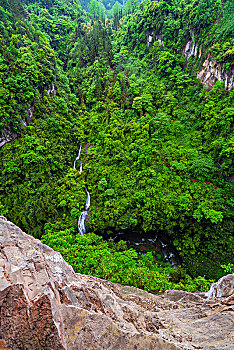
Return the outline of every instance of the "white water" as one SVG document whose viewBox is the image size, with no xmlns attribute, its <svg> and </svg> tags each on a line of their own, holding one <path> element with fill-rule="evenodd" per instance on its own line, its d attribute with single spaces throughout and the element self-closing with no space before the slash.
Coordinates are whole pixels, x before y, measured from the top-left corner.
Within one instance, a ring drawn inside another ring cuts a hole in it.
<svg viewBox="0 0 234 350">
<path fill-rule="evenodd" d="M 85 188 L 87 195 L 87 197 L 84 209 L 81 213 L 78 220 L 78 230 L 80 234 L 80 235 L 84 235 L 86 232 L 85 225 L 85 221 L 86 217 L 88 214 L 88 210 L 90 206 L 90 194 L 86 187 Z M 75 159 L 74 163 L 73 168 L 76 169 L 76 163 L 79 159 L 80 157 L 82 146 L 82 144 L 81 143 L 77 157 Z M 82 163 L 80 160 L 80 165 L 79 169 L 80 175 L 82 172 Z"/>
<path fill-rule="evenodd" d="M 21 123 L 26 126 L 27 126 L 27 124 L 24 118 L 23 120 L 22 118 Z"/>
<path fill-rule="evenodd" d="M 88 210 L 90 206 L 90 194 L 86 187 L 85 190 L 86 188 L 87 197 L 84 210 L 82 211 L 78 221 L 78 230 L 81 235 L 84 235 L 86 232 L 85 225 L 85 221 L 86 217 L 88 214 Z"/>
<path fill-rule="evenodd" d="M 51 94 L 55 95 L 56 93 L 55 87 L 53 83 L 52 86 Z"/>
<path fill-rule="evenodd" d="M 84 210 L 85 211 L 82 211 L 78 221 L 78 230 L 80 234 L 80 235 L 84 235 L 86 233 L 85 224 L 85 220 L 88 213 L 88 212 Z"/>
<path fill-rule="evenodd" d="M 80 165 L 79 172 L 82 173 L 82 162 L 80 160 Z"/>
<path fill-rule="evenodd" d="M 73 168 L 76 169 L 76 164 L 77 160 L 79 160 L 82 147 L 82 145 L 81 143 L 77 157 L 75 159 L 74 163 Z M 79 172 L 82 172 L 82 165 L 80 161 L 81 166 L 80 164 L 80 167 L 81 171 Z"/>
<path fill-rule="evenodd" d="M 85 222 L 86 217 L 88 214 L 88 210 L 90 206 L 90 194 L 86 187 L 85 190 L 86 188 L 87 197 L 84 210 L 82 211 L 78 221 L 78 230 L 81 235 L 84 235 L 86 233 Z"/>
<path fill-rule="evenodd" d="M 161 246 L 161 251 L 163 255 L 165 260 L 170 263 L 172 267 L 176 270 L 178 270 L 178 269 L 181 264 L 180 258 L 173 251 L 172 245 L 162 240 L 163 239 L 165 239 L 157 236 L 159 235 L 152 232 L 152 233 L 143 237 L 141 237 L 141 235 L 139 231 L 134 231 L 130 232 L 118 232 L 114 238 L 114 240 L 120 241 L 119 240 L 118 236 L 122 238 L 120 239 L 126 242 L 128 246 L 145 246 L 145 244 L 149 244 L 153 246 L 153 248 L 158 245 L 159 242 Z M 138 252 L 138 254 L 144 254 L 144 252 Z M 155 253 L 156 252 L 158 251 L 154 249 Z"/>
<path fill-rule="evenodd" d="M 27 117 L 28 121 L 30 121 L 33 115 L 33 107 L 30 107 L 27 111 Z"/>
<path fill-rule="evenodd" d="M 87 198 L 85 206 L 85 209 L 88 210 L 90 206 L 90 194 L 88 190 L 87 189 L 86 187 Z"/>
<path fill-rule="evenodd" d="M 49 89 L 47 90 L 49 95 L 51 94 L 56 95 L 56 92 L 54 84 L 52 84 L 52 89 L 49 88 L 51 87 L 47 88 Z"/>
<path fill-rule="evenodd" d="M 172 252 L 170 250 L 167 244 L 163 243 L 160 239 L 159 241 L 161 244 L 162 250 L 164 257 L 165 260 L 168 261 L 175 270 L 178 270 L 178 263 L 177 263 L 175 254 Z"/>
</svg>

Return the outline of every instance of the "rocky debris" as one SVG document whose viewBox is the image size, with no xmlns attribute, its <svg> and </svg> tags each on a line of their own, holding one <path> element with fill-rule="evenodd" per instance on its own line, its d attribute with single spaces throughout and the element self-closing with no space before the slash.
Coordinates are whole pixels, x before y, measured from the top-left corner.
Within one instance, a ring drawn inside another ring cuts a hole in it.
<svg viewBox="0 0 234 350">
<path fill-rule="evenodd" d="M 164 294 L 164 296 L 168 299 L 172 301 L 194 302 L 195 303 L 201 303 L 205 300 L 201 300 L 206 297 L 206 293 L 199 292 L 195 293 L 185 292 L 187 291 L 175 290 L 167 290 Z"/>
<path fill-rule="evenodd" d="M 124 300 L 121 295 L 117 286 L 112 283 L 96 278 L 75 273 L 72 268 L 63 259 L 61 255 L 32 237 L 24 233 L 17 227 L 5 219 L 0 217 L 0 316 L 1 328 L 0 339 L 10 349 L 29 349 L 33 350 L 40 349 L 117 349 L 166 349 L 171 350 L 180 349 L 172 342 L 168 342 L 158 335 L 158 330 L 161 325 L 156 312 L 148 310 L 133 302 Z"/>
<path fill-rule="evenodd" d="M 203 294 L 178 291 L 168 291 L 162 295 L 154 295 L 133 287 L 126 287 L 93 277 L 74 273 L 72 268 L 63 259 L 61 255 L 32 237 L 24 233 L 16 226 L 0 216 L 0 349 L 23 350 L 52 349 L 83 350 L 96 349 L 121 350 L 134 349 L 143 350 L 210 349 L 231 349 L 231 316 L 233 301 L 230 297 L 213 301 L 207 300 Z"/>
<path fill-rule="evenodd" d="M 233 321 L 233 311 L 229 307 L 216 309 L 207 304 L 203 304 L 187 307 L 186 303 L 183 309 L 180 308 L 175 310 L 164 311 L 160 311 L 158 315 L 164 327 L 164 328 L 160 330 L 160 335 L 166 339 L 174 339 L 183 344 L 183 349 L 188 349 L 225 350 L 223 349 L 233 350 L 234 348 L 233 336 L 234 332 Z"/>
<path fill-rule="evenodd" d="M 151 295 L 146 292 L 133 287 L 119 286 L 120 291 L 125 300 L 134 300 L 134 302 L 146 307 L 147 303 L 154 311 L 158 310 L 157 314 L 162 325 L 159 329 L 159 333 L 161 337 L 168 341 L 176 342 L 177 347 L 179 343 L 182 349 L 187 349 L 222 350 L 226 349 L 230 350 L 234 350 L 234 341 L 233 337 L 234 333 L 233 316 L 234 294 L 226 298 L 223 298 L 208 300 L 206 294 L 202 292 L 191 292 L 173 290 L 169 290 L 160 296 Z"/>
</svg>

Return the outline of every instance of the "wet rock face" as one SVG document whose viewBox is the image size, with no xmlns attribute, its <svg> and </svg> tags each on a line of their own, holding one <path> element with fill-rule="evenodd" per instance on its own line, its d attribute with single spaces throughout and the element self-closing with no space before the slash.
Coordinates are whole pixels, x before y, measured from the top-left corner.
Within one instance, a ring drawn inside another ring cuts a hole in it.
<svg viewBox="0 0 234 350">
<path fill-rule="evenodd" d="M 234 70 L 227 71 L 227 70 L 223 68 L 222 64 L 218 64 L 214 59 L 214 58 L 209 55 L 203 63 L 203 69 L 197 74 L 197 78 L 202 82 L 203 86 L 209 88 L 207 89 L 212 89 L 216 81 L 218 80 L 225 83 L 225 90 L 231 91 L 234 87 Z M 194 33 L 191 33 L 191 40 L 189 40 L 182 51 L 182 53 L 187 63 L 191 56 L 196 57 L 197 60 L 200 60 L 202 55 L 202 46 L 199 47 L 197 42 L 194 39 Z"/>
<path fill-rule="evenodd" d="M 32 237 L 24 233 L 17 227 L 4 218 L 0 216 L 0 349 L 23 350 L 51 349 L 56 350 L 65 349 L 70 350 L 109 349 L 124 350 L 141 349 L 168 350 L 185 349 L 194 349 L 191 329 L 185 327 L 184 320 L 190 320 L 190 325 L 199 318 L 203 317 L 202 328 L 198 330 L 201 338 L 202 329 L 209 326 L 210 313 L 212 317 L 211 301 L 204 307 L 206 300 L 203 295 L 178 291 L 169 291 L 161 296 L 153 295 L 132 287 L 124 287 L 93 277 L 74 273 L 73 269 L 64 261 L 61 255 Z M 228 310 L 212 322 L 222 333 L 222 345 L 229 344 L 229 340 L 226 328 L 230 328 Z M 232 304 L 229 296 L 228 303 L 224 303 L 220 306 L 223 312 L 227 304 L 229 309 Z M 206 340 L 209 344 L 210 338 L 206 336 Z M 210 349 L 219 349 L 217 346 Z M 201 341 L 199 345 L 203 350 Z M 198 305 L 201 310 L 199 315 Z M 196 332 L 197 328 L 191 327 Z M 220 327 L 220 319 L 223 323 Z M 217 315 L 217 306 L 215 311 Z"/>
<path fill-rule="evenodd" d="M 17 138 L 17 134 L 8 126 L 3 128 L 2 132 L 0 132 L 0 148 L 5 144 L 16 138 Z"/>
<path fill-rule="evenodd" d="M 154 34 L 154 32 L 152 31 L 148 33 L 147 36 L 147 45 L 149 48 L 150 44 L 151 43 L 155 43 L 153 42 L 158 41 L 160 45 L 164 46 L 162 45 L 164 45 L 164 40 L 162 35 L 160 34 Z"/>
<path fill-rule="evenodd" d="M 194 57 L 198 60 L 201 60 L 203 63 L 203 69 L 197 73 L 197 78 L 202 81 L 203 86 L 209 88 L 207 89 L 212 89 L 217 80 L 225 83 L 225 89 L 229 91 L 234 90 L 234 70 L 226 71 L 228 70 L 224 69 L 222 64 L 218 64 L 210 54 L 206 58 L 204 62 L 203 62 L 202 51 L 202 46 L 198 44 L 198 42 L 194 40 L 195 32 L 190 33 L 191 38 L 186 44 L 182 51 L 182 55 L 185 57 L 186 65 L 190 57 Z M 155 34 L 154 31 L 149 31 L 146 37 L 146 41 L 148 48 L 153 42 L 158 41 L 163 47 L 164 43 L 163 36 L 160 34 Z"/>
<path fill-rule="evenodd" d="M 203 65 L 203 69 L 197 74 L 197 78 L 201 80 L 204 87 L 208 87 L 211 90 L 217 80 L 225 82 L 225 89 L 229 91 L 233 90 L 234 88 L 234 70 L 232 70 L 228 72 L 223 68 L 221 64 L 217 64 L 215 60 L 211 57 L 209 57 L 204 61 Z"/>
<path fill-rule="evenodd" d="M 188 61 L 188 60 L 191 56 L 195 56 L 196 58 L 198 51 L 198 43 L 193 41 L 194 40 L 190 40 L 186 45 L 182 51 L 182 53 L 186 60 L 187 63 Z M 201 55 L 201 51 L 199 51 L 199 59 Z"/>
</svg>

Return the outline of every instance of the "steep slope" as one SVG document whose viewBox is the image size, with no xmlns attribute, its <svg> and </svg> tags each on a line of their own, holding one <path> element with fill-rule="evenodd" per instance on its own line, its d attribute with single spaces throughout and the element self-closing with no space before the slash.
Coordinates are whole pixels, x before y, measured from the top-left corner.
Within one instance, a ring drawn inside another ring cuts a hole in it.
<svg viewBox="0 0 234 350">
<path fill-rule="evenodd" d="M 78 126 L 79 122 L 76 118 L 79 102 L 75 96 L 71 94 L 68 80 L 57 60 L 54 52 L 45 33 L 41 32 L 36 23 L 25 15 L 22 21 L 18 13 L 10 12 L 1 8 L 2 12 L 1 61 L 1 134 L 0 138 L 1 152 L 1 181 L 4 185 L 4 189 L 1 195 L 1 201 L 6 211 L 10 210 L 12 214 L 23 227 L 31 226 L 35 235 L 39 236 L 48 217 L 53 217 L 58 214 L 57 210 L 53 205 L 53 195 L 57 199 L 58 192 L 54 192 L 60 187 L 58 183 L 66 172 L 70 161 L 69 154 L 75 152 L 74 143 L 79 142 L 82 131 Z M 15 143 L 6 143 L 16 138 Z M 16 10 L 15 5 L 11 9 Z M 14 185 L 18 186 L 13 190 Z"/>
<path fill-rule="evenodd" d="M 209 64 L 205 62 L 205 72 L 198 74 L 198 77 L 203 79 L 204 86 L 212 87 L 217 80 L 225 82 L 225 86 L 229 91 L 234 88 L 233 75 L 233 60 L 234 56 L 233 45 L 234 39 L 233 35 L 234 23 L 233 19 L 234 9 L 233 2 L 228 0 L 222 1 L 213 0 L 209 1 L 179 1 L 172 0 L 167 2 L 163 1 L 146 2 L 140 5 L 134 16 L 128 20 L 124 19 L 121 31 L 121 40 L 126 46 L 135 48 L 137 52 L 143 54 L 144 50 L 143 45 L 147 41 L 148 51 L 152 48 L 153 44 L 157 42 L 172 53 L 177 54 L 183 53 L 188 65 L 192 71 L 198 72 L 201 68 L 205 61 L 209 61 Z M 173 69 L 173 61 L 169 62 L 159 60 L 158 65 L 168 63 Z"/>
<path fill-rule="evenodd" d="M 221 3 L 213 0 L 209 3 L 189 1 L 179 3 L 156 1 L 142 3 L 134 14 L 125 16 L 120 20 L 118 28 L 113 22 L 89 21 L 77 2 L 57 1 L 28 1 L 23 10 L 18 2 L 11 3 L 13 10 L 1 7 L 2 15 L 2 86 L 1 153 L 0 164 L 1 170 L 0 211 L 25 230 L 45 239 L 59 250 L 66 248 L 66 239 L 56 243 L 56 237 L 68 232 L 72 245 L 76 245 L 77 223 L 86 199 L 86 187 L 90 193 L 91 199 L 87 229 L 98 234 L 117 234 L 128 231 L 138 236 L 147 234 L 162 235 L 179 250 L 184 265 L 193 276 L 204 275 L 209 278 L 220 277 L 224 273 L 219 265 L 231 262 L 233 247 L 233 203 L 232 199 L 233 153 L 233 91 L 227 92 L 224 82 L 217 82 L 211 92 L 204 89 L 196 76 L 209 52 L 226 73 L 230 73 L 232 56 L 230 30 L 232 23 L 227 10 L 229 5 L 228 1 Z M 81 144 L 82 173 L 73 169 L 73 163 Z M 11 138 L 16 140 L 9 144 Z"/>
</svg>

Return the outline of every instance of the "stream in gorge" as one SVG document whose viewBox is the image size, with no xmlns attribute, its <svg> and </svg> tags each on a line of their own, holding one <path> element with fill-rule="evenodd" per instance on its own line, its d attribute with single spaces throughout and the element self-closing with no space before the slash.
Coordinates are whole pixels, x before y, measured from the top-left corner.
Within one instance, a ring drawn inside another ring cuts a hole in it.
<svg viewBox="0 0 234 350">
<path fill-rule="evenodd" d="M 169 262 L 172 267 L 176 270 L 182 265 L 182 262 L 178 252 L 171 242 L 170 238 L 164 233 L 160 233 L 150 232 L 146 233 L 139 230 L 132 231 L 128 230 L 124 230 L 112 235 L 111 236 L 117 244 L 121 240 L 126 242 L 128 247 L 135 249 L 138 253 L 138 255 L 144 254 L 151 251 L 155 260 L 159 260 L 160 254 L 166 262 Z M 109 235 L 104 235 L 104 239 L 108 239 Z"/>
</svg>

